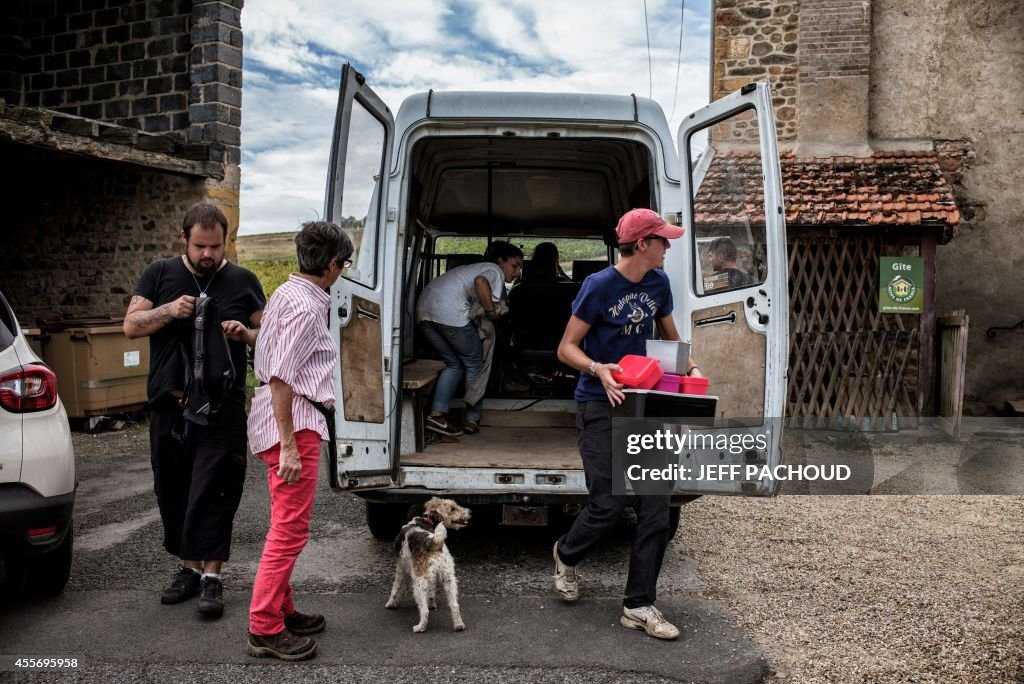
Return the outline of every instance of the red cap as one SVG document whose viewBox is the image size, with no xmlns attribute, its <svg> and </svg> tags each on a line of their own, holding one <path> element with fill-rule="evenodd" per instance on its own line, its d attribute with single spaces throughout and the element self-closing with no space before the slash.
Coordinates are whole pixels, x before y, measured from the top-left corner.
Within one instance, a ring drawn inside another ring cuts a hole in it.
<svg viewBox="0 0 1024 684">
<path fill-rule="evenodd" d="M 681 226 L 674 226 L 664 221 L 654 210 L 640 208 L 628 211 L 620 219 L 616 228 L 617 239 L 620 245 L 637 241 L 645 237 L 653 235 L 669 239 L 675 239 L 683 236 L 684 230 Z"/>
</svg>

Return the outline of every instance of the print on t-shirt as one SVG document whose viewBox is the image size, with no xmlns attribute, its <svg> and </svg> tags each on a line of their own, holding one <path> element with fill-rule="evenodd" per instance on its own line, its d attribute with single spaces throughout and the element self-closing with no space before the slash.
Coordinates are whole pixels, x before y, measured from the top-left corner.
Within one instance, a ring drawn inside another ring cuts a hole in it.
<svg viewBox="0 0 1024 684">
<path fill-rule="evenodd" d="M 621 335 L 626 336 L 635 334 L 640 335 L 650 334 L 654 329 L 644 322 L 649 318 L 652 323 L 656 318 L 658 304 L 645 292 L 638 292 L 634 291 L 627 294 L 619 299 L 617 303 L 608 309 L 610 319 L 617 319 L 625 307 L 629 306 L 629 315 L 628 322 L 621 329 Z"/>
</svg>

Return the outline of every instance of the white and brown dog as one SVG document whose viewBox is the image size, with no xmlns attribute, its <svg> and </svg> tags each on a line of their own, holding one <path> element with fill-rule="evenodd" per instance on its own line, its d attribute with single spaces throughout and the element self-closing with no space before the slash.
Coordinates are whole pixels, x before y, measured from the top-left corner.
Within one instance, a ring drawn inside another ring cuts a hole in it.
<svg viewBox="0 0 1024 684">
<path fill-rule="evenodd" d="M 396 608 L 406 576 L 410 578 L 412 591 L 419 613 L 419 621 L 413 628 L 414 633 L 424 632 L 427 628 L 430 609 L 436 608 L 436 591 L 439 584 L 443 587 L 450 610 L 455 632 L 465 630 L 460 611 L 454 561 L 445 543 L 448 529 L 460 529 L 470 522 L 471 510 L 459 506 L 455 501 L 434 497 L 425 504 L 423 515 L 415 518 L 405 525 L 395 539 L 395 548 L 398 555 L 393 586 L 385 608 Z"/>
</svg>

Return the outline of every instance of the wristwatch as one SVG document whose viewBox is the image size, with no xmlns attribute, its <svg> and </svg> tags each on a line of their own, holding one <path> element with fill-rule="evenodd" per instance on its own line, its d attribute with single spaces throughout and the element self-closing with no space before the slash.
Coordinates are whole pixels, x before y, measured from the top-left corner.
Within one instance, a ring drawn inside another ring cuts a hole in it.
<svg viewBox="0 0 1024 684">
<path fill-rule="evenodd" d="M 587 369 L 587 373 L 592 376 L 596 376 L 596 366 L 598 365 L 596 361 L 592 360 Z"/>
</svg>

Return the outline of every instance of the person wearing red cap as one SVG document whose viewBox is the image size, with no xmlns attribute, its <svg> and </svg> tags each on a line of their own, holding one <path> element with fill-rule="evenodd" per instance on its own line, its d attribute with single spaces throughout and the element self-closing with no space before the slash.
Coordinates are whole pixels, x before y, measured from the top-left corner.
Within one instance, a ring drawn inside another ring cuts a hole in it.
<svg viewBox="0 0 1024 684">
<path fill-rule="evenodd" d="M 573 312 L 558 348 L 558 360 L 581 371 L 576 391 L 579 444 L 588 490 L 588 503 L 571 528 L 554 546 L 555 588 L 561 599 L 571 603 L 579 598 L 579 583 L 575 567 L 619 520 L 626 505 L 626 496 L 613 494 L 612 435 L 611 407 L 624 401 L 623 386 L 615 381 L 611 372 L 623 370 L 615 362 L 628 354 L 644 355 L 656 328 L 662 340 L 680 340 L 672 316 L 673 304 L 668 276 L 662 271 L 670 240 L 683 236 L 683 228 L 669 224 L 651 209 L 633 209 L 621 216 L 616 229 L 620 258 L 618 263 L 586 278 L 573 305 Z M 636 497 L 637 523 L 633 539 L 621 624 L 662 639 L 676 639 L 680 633 L 655 606 L 656 586 L 670 534 L 668 494 Z M 688 362 L 688 375 L 701 376 L 691 357 Z"/>
</svg>

